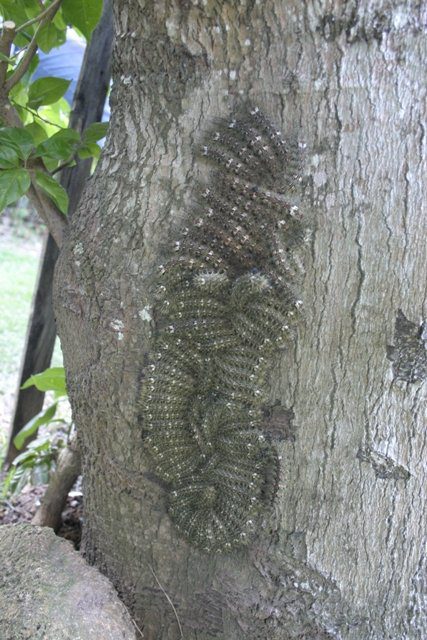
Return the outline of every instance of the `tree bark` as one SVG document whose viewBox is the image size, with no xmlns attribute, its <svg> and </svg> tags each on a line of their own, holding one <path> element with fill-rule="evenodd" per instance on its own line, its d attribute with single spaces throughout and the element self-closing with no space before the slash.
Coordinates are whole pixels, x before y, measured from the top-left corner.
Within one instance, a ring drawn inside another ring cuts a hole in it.
<svg viewBox="0 0 427 640">
<path fill-rule="evenodd" d="M 425 86 L 421 76 L 427 48 L 421 32 L 426 5 L 401 2 L 226 2 L 188 3 L 117 0 L 115 7 L 116 31 L 111 127 L 107 147 L 74 218 L 56 270 L 55 303 L 70 396 L 83 454 L 86 521 L 83 544 L 87 557 L 112 579 L 148 639 L 284 640 L 289 638 L 412 639 L 427 636 L 425 600 L 426 435 L 423 426 L 425 362 L 425 213 Z M 152 267 L 165 258 L 191 205 L 191 186 L 204 170 L 195 160 L 197 144 L 213 118 L 226 116 L 245 98 L 262 108 L 285 131 L 293 130 L 309 145 L 304 170 L 302 207 L 314 222 L 302 289 L 305 312 L 296 340 L 271 372 L 272 421 L 282 462 L 279 489 L 273 511 L 262 518 L 257 539 L 245 550 L 211 556 L 192 547 L 177 534 L 166 513 L 164 487 L 155 482 L 143 458 L 138 399 L 153 336 L 152 301 L 148 284 Z"/>
<path fill-rule="evenodd" d="M 43 249 L 32 308 L 28 326 L 25 350 L 22 360 L 20 376 L 5 464 L 9 466 L 19 453 L 13 443 L 13 439 L 26 423 L 42 410 L 45 394 L 34 387 L 21 389 L 22 384 L 32 375 L 41 372 L 50 366 L 56 337 L 56 328 L 52 302 L 52 286 L 54 269 L 58 254 L 58 249 L 53 237 L 49 234 Z M 92 123 L 101 120 L 110 79 L 110 62 L 112 43 L 112 4 L 109 0 L 104 3 L 104 11 L 99 23 L 86 50 L 76 91 L 69 126 L 80 133 Z M 71 216 L 77 205 L 85 183 L 90 173 L 92 161 L 78 159 L 75 167 L 64 169 L 61 173 L 60 183 L 67 191 L 69 198 L 69 216 Z"/>
</svg>

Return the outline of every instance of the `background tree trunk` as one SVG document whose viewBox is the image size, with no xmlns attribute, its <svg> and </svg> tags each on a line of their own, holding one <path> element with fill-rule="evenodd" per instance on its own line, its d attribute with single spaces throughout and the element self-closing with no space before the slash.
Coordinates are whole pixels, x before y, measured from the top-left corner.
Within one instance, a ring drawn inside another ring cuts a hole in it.
<svg viewBox="0 0 427 640">
<path fill-rule="evenodd" d="M 425 41 L 422 31 L 425 4 L 401 2 L 298 2 L 268 1 L 187 3 L 117 0 L 111 126 L 107 147 L 76 214 L 56 271 L 56 310 L 74 415 L 81 439 L 85 482 L 85 554 L 113 580 L 149 640 L 174 640 L 179 637 L 178 616 L 185 639 L 284 640 L 289 638 L 408 639 L 426 637 L 425 472 L 426 435 L 423 425 L 425 353 L 421 323 L 425 301 L 425 170 Z M 153 329 L 147 279 L 175 225 L 186 219 L 192 182 L 202 170 L 195 162 L 195 145 L 213 117 L 226 116 L 243 97 L 258 105 L 286 130 L 295 128 L 308 144 L 302 205 L 314 222 L 315 231 L 307 254 L 303 293 L 305 312 L 295 346 L 286 352 L 271 375 L 271 400 L 281 403 L 271 418 L 286 428 L 277 445 L 283 458 L 280 486 L 274 512 L 263 520 L 259 538 L 246 551 L 210 556 L 192 548 L 178 536 L 165 513 L 163 489 L 152 481 L 141 454 L 141 429 L 137 416 L 137 400 Z"/>
</svg>

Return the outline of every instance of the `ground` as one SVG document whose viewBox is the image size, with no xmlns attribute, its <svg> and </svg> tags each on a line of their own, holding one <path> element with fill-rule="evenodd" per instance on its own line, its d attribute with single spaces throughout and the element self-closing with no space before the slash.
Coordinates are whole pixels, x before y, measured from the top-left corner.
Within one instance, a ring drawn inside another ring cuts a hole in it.
<svg viewBox="0 0 427 640">
<path fill-rule="evenodd" d="M 35 487 L 27 485 L 19 495 L 13 496 L 9 499 L 0 501 L 0 524 L 12 524 L 30 522 L 38 507 L 46 489 L 47 485 L 42 485 Z M 66 508 L 64 510 L 62 516 L 62 526 L 56 534 L 70 541 L 74 545 L 75 549 L 80 549 L 81 531 L 83 517 L 82 494 L 77 485 L 68 495 Z"/>
</svg>

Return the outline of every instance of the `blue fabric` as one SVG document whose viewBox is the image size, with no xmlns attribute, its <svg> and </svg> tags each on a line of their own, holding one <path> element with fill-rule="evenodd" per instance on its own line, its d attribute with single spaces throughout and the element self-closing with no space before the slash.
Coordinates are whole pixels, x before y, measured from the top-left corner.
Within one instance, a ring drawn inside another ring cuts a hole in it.
<svg viewBox="0 0 427 640">
<path fill-rule="evenodd" d="M 85 51 L 85 41 L 77 36 L 72 30 L 68 29 L 66 42 L 62 46 L 52 49 L 47 55 L 39 50 L 38 54 L 40 61 L 32 77 L 33 80 L 43 77 L 52 76 L 72 80 L 64 96 L 71 107 Z M 104 121 L 108 121 L 110 117 L 110 110 L 107 96 L 102 119 Z"/>
<path fill-rule="evenodd" d="M 85 50 L 85 46 L 77 41 L 67 40 L 61 47 L 52 49 L 48 54 L 39 51 L 39 56 L 40 62 L 32 77 L 33 80 L 43 77 L 51 76 L 58 77 L 71 81 L 71 82 L 64 97 L 71 106 L 76 87 Z"/>
</svg>

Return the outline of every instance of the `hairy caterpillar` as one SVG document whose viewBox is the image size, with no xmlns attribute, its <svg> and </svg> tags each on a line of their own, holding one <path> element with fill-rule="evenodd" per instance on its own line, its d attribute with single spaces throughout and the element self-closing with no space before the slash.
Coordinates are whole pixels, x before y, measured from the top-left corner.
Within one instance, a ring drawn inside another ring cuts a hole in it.
<svg viewBox="0 0 427 640">
<path fill-rule="evenodd" d="M 292 257 L 292 249 L 304 239 L 304 228 L 298 209 L 286 197 L 300 174 L 300 154 L 298 144 L 285 138 L 256 107 L 244 107 L 230 120 L 217 120 L 201 146 L 201 156 L 215 166 L 208 185 L 197 185 L 194 196 L 195 204 L 173 257 L 158 268 L 155 296 L 156 332 L 154 350 L 140 398 L 144 446 L 154 472 L 168 487 L 168 512 L 176 527 L 190 542 L 207 551 L 224 551 L 248 541 L 257 516 L 274 497 L 277 487 L 279 461 L 276 449 L 262 429 L 263 409 L 268 401 L 267 375 L 275 352 L 286 343 L 297 316 L 300 303 L 292 289 L 298 269 Z"/>
</svg>

